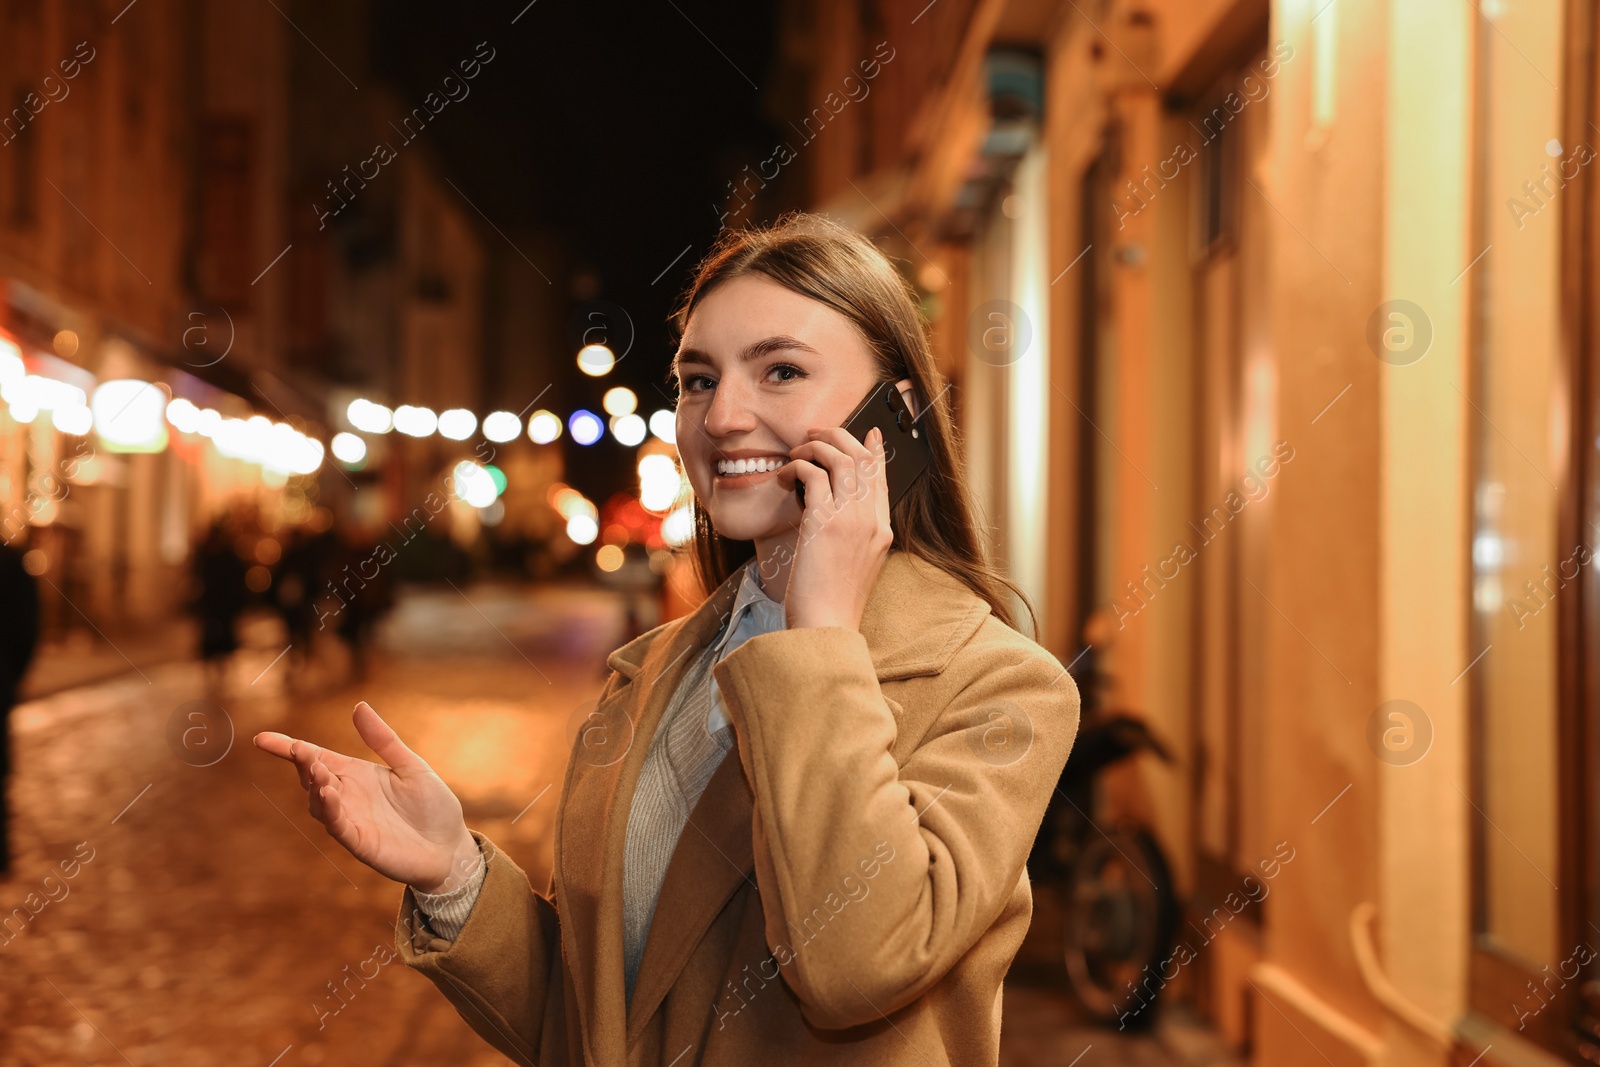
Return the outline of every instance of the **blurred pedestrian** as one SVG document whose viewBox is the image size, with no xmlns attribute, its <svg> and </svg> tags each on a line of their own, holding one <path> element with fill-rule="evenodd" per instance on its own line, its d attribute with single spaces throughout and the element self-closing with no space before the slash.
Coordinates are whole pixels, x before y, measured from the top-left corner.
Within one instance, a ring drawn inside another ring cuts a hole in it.
<svg viewBox="0 0 1600 1067">
<path fill-rule="evenodd" d="M 196 551 L 193 567 L 196 590 L 194 604 L 200 625 L 200 652 L 208 691 L 217 692 L 225 681 L 229 656 L 238 649 L 237 622 L 247 599 L 245 564 L 234 549 L 226 522 L 218 518 L 211 526 L 205 539 Z"/>
<path fill-rule="evenodd" d="M 286 667 L 290 688 L 294 687 L 301 672 L 311 662 L 315 613 L 313 600 L 323 569 L 322 549 L 325 543 L 305 528 L 291 528 L 285 538 L 285 546 L 272 581 L 273 603 L 284 624 L 289 644 Z"/>
<path fill-rule="evenodd" d="M 0 878 L 9 872 L 11 852 L 9 831 L 10 815 L 7 799 L 11 767 L 10 716 L 22 681 L 36 648 L 39 630 L 39 597 L 37 581 L 24 567 L 22 552 L 8 544 L 0 544 L 0 604 L 5 606 L 0 612 Z"/>
<path fill-rule="evenodd" d="M 338 633 L 347 644 L 351 658 L 351 675 L 355 681 L 365 680 L 368 669 L 368 649 L 375 626 L 393 605 L 394 598 L 391 574 L 385 563 L 393 554 L 384 551 L 373 541 L 352 536 L 343 541 L 341 556 L 336 560 L 335 582 L 349 599 L 344 599 L 338 615 Z"/>
</svg>

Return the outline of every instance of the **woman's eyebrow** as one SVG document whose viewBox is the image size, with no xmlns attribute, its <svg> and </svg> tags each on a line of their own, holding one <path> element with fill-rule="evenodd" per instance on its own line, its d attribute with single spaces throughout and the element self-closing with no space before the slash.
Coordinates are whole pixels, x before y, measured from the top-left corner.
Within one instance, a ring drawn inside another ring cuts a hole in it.
<svg viewBox="0 0 1600 1067">
<path fill-rule="evenodd" d="M 794 350 L 816 355 L 821 355 L 813 347 L 794 337 L 786 335 L 774 335 L 756 341 L 746 347 L 738 356 L 741 361 L 753 360 L 777 351 Z M 676 360 L 678 365 L 689 363 L 712 366 L 716 366 L 716 361 L 707 353 L 701 350 L 685 347 L 678 352 Z"/>
</svg>

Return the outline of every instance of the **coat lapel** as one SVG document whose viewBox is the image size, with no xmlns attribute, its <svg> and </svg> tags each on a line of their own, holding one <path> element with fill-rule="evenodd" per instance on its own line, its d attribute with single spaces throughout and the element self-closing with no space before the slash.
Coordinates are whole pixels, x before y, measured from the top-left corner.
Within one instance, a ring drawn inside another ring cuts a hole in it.
<svg viewBox="0 0 1600 1067">
<path fill-rule="evenodd" d="M 675 847 L 657 903 L 628 1012 L 627 1041 L 634 1044 L 712 923 L 743 884 L 755 888 L 752 831 L 753 796 L 735 746 L 725 755 L 689 817 Z"/>
<path fill-rule="evenodd" d="M 669 635 L 647 635 L 613 652 L 607 662 L 626 679 L 590 713 L 571 752 L 557 826 L 555 878 L 564 952 L 575 989 L 587 1062 L 616 1063 L 624 1062 L 625 995 L 622 936 L 622 862 L 629 808 L 651 737 L 671 696 L 684 677 L 695 654 L 714 637 L 736 594 L 741 571 L 737 571 Z"/>
</svg>

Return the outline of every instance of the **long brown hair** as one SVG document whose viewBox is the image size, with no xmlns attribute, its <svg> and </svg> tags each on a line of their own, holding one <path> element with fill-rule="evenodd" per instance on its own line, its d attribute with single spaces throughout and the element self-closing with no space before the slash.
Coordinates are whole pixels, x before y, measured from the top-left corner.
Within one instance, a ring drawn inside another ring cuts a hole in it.
<svg viewBox="0 0 1600 1067">
<path fill-rule="evenodd" d="M 975 524 L 954 422 L 913 291 L 886 256 L 864 236 L 822 216 L 797 211 L 788 213 L 766 228 L 726 230 L 706 256 L 670 319 L 674 345 L 680 342 L 694 308 L 716 285 L 755 272 L 836 310 L 852 322 L 876 356 L 879 383 L 911 379 L 918 410 L 935 398 L 919 417 L 933 459 L 930 465 L 891 510 L 893 547 L 912 553 L 954 576 L 989 604 L 994 614 L 1012 628 L 1020 630 L 1007 592 L 1026 605 L 1036 634 L 1038 616 L 1025 594 L 988 561 Z M 714 590 L 756 553 L 753 541 L 728 539 L 717 533 L 699 499 L 692 500 L 693 554 L 697 576 L 705 591 Z"/>
</svg>

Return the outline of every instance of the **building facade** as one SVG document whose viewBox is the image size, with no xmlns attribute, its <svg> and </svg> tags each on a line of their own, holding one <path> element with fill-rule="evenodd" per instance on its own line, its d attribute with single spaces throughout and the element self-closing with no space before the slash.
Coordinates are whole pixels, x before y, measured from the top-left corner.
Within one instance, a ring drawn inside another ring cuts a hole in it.
<svg viewBox="0 0 1600 1067">
<path fill-rule="evenodd" d="M 46 619 L 53 630 L 89 619 L 110 626 L 164 617 L 183 605 L 188 551 L 204 521 L 235 504 L 277 510 L 290 478 L 262 479 L 260 467 L 175 437 L 170 447 L 117 447 L 9 390 L 24 371 L 47 392 L 65 386 L 78 407 L 106 380 L 151 383 L 143 400 L 178 397 L 243 418 L 263 406 L 251 379 L 281 365 L 286 279 L 268 269 L 288 243 L 281 196 L 287 152 L 286 24 L 275 12 L 165 0 L 133 6 L 12 0 L 0 10 L 0 336 L 10 402 L 0 406 L 0 495 L 7 542 L 29 544 L 46 587 Z M 299 412 L 270 414 L 309 427 Z"/>
<path fill-rule="evenodd" d="M 357 397 L 485 414 L 508 404 L 522 412 L 551 381 L 566 305 L 521 249 L 554 262 L 547 237 L 519 232 L 509 248 L 445 171 L 436 127 L 463 120 L 460 102 L 499 55 L 487 42 L 441 69 L 429 92 L 384 79 L 371 4 L 208 5 L 194 0 L 140 0 L 135 4 L 6 0 L 0 4 L 0 420 L 0 537 L 28 548 L 45 585 L 47 629 L 118 629 L 168 617 L 188 603 L 191 550 L 210 523 L 228 513 L 239 519 L 243 555 L 265 554 L 253 591 L 262 593 L 281 527 L 347 521 L 349 537 L 371 540 L 431 495 L 445 500 L 452 466 L 487 449 L 435 436 L 370 435 L 365 460 L 287 472 L 212 439 L 212 431 L 154 415 L 158 436 L 130 448 L 107 442 L 98 412 L 92 425 L 32 402 L 50 394 L 80 410 L 106 381 L 148 382 L 142 401 L 185 399 L 197 413 L 290 426 L 324 446 L 350 426 L 346 408 Z M 478 509 L 452 505 L 431 532 L 465 543 L 479 535 Z M 552 450 L 517 440 L 498 448 L 502 462 L 546 458 Z M 542 486 L 522 477 L 517 490 L 545 511 Z"/>
<path fill-rule="evenodd" d="M 1106 818 L 1152 826 L 1185 900 L 1182 959 L 1137 986 L 1194 1002 L 1256 1064 L 1586 1063 L 1600 1055 L 1589 990 L 1599 987 L 1593 624 L 1595 281 L 1595 23 L 1591 6 L 1267 0 L 926 0 L 823 4 L 791 14 L 790 62 L 806 71 L 805 90 L 786 92 L 809 205 L 876 237 L 922 291 L 995 551 L 1040 611 L 1040 639 L 1065 663 L 1096 667 L 1094 706 L 1138 711 L 1179 757 L 1120 769 L 1104 787 Z"/>
</svg>

